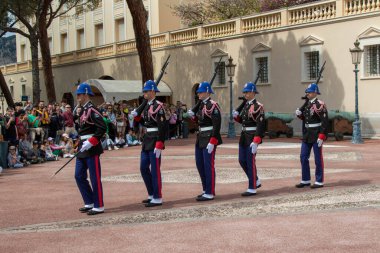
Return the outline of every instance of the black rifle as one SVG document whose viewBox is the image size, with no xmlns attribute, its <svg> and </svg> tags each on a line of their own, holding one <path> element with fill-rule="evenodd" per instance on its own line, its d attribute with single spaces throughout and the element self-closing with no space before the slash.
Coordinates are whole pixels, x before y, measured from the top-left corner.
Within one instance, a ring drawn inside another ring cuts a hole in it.
<svg viewBox="0 0 380 253">
<path fill-rule="evenodd" d="M 239 97 L 239 99 L 243 100 L 241 104 L 236 108 L 236 111 L 240 113 L 244 107 L 247 101 L 246 100 L 244 97 Z M 263 65 L 262 65 L 258 71 L 257 74 L 256 78 L 254 82 L 254 84 L 257 84 L 257 82 L 259 79 L 264 68 Z"/>
<path fill-rule="evenodd" d="M 214 73 L 210 81 L 210 85 L 211 87 L 215 79 L 218 72 L 219 67 L 222 60 L 223 56 L 222 56 L 217 64 L 215 68 Z M 197 113 L 201 104 L 201 100 L 198 100 L 198 101 L 195 106 L 190 110 L 194 112 L 195 115 Z"/>
<path fill-rule="evenodd" d="M 165 69 L 166 69 L 169 63 L 169 59 L 171 55 L 169 55 L 162 67 L 160 71 L 160 73 L 156 80 L 156 83 L 157 87 L 162 78 L 165 73 Z M 143 99 L 141 104 L 140 105 L 136 110 L 137 114 L 140 115 L 145 107 L 148 101 L 147 100 L 142 98 Z"/>
</svg>

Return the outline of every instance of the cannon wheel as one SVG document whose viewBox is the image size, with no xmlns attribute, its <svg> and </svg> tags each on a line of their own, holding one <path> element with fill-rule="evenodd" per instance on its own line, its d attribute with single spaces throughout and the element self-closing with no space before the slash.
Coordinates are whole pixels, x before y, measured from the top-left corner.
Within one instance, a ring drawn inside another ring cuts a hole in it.
<svg viewBox="0 0 380 253">
<path fill-rule="evenodd" d="M 287 139 L 288 138 L 292 138 L 294 134 L 293 128 L 290 128 L 286 134 Z"/>
<path fill-rule="evenodd" d="M 274 131 L 269 131 L 268 134 L 269 138 L 272 139 L 276 138 L 277 137 L 277 133 Z"/>
<path fill-rule="evenodd" d="M 343 139 L 343 133 L 339 132 L 337 132 L 333 135 L 335 135 L 335 139 L 338 141 L 342 141 Z"/>
</svg>

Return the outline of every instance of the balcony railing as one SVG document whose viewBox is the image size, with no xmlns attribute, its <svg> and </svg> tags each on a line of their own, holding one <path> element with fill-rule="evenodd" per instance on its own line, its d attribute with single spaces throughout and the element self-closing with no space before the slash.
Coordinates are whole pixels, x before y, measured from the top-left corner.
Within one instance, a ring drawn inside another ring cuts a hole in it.
<svg viewBox="0 0 380 253">
<path fill-rule="evenodd" d="M 380 12 L 380 0 L 328 0 L 297 6 L 287 9 L 282 9 L 226 21 L 202 26 L 178 30 L 150 36 L 151 48 L 155 50 L 173 45 L 178 45 L 212 39 L 218 39 L 230 36 L 242 36 L 251 33 L 273 29 L 311 23 L 322 22 L 337 19 L 344 17 L 353 17 L 364 14 Z M 121 42 L 115 43 L 52 56 L 52 65 L 72 63 L 87 60 L 95 60 L 100 58 L 133 53 L 137 53 L 136 43 L 134 39 Z M 29 71 L 31 68 L 31 61 L 20 63 L 0 67 L 4 74 L 14 73 L 20 71 Z M 102 7 L 95 10 L 94 15 L 102 13 Z M 61 19 L 60 22 L 66 22 L 66 19 Z M 115 0 L 117 4 L 121 3 Z"/>
</svg>

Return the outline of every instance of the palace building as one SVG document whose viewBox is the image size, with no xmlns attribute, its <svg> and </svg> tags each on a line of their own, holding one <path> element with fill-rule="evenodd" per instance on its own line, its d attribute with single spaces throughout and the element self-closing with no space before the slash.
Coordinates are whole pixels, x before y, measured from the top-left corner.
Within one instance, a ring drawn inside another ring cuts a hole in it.
<svg viewBox="0 0 380 253">
<path fill-rule="evenodd" d="M 194 104 L 194 92 L 196 83 L 210 80 L 218 60 L 223 57 L 213 87 L 215 93 L 212 97 L 220 103 L 223 113 L 223 132 L 227 131 L 230 108 L 230 78 L 227 74 L 225 66 L 230 55 L 236 67 L 235 74 L 232 78 L 233 105 L 235 109 L 240 103 L 238 98 L 245 83 L 254 80 L 259 67 L 263 67 L 263 73 L 258 83 L 258 100 L 263 103 L 267 112 L 284 113 L 291 113 L 304 102 L 300 98 L 309 84 L 315 82 L 322 64 L 327 61 L 319 86 L 321 92 L 320 99 L 326 102 L 328 109 L 344 112 L 355 112 L 355 75 L 350 52 L 356 40 L 360 41 L 360 48 L 364 50 L 358 72 L 358 102 L 363 136 L 373 136 L 380 135 L 380 110 L 376 103 L 380 88 L 380 0 L 335 0 L 321 1 L 238 18 L 212 24 L 188 28 L 183 28 L 179 19 L 171 14 L 170 6 L 179 2 L 172 0 L 145 0 L 149 16 L 148 24 L 152 50 L 155 76 L 157 76 L 164 61 L 171 54 L 170 63 L 162 80 L 168 100 L 172 102 L 179 100 L 187 104 L 189 108 Z M 93 11 L 59 18 L 55 20 L 49 32 L 56 92 L 59 99 L 70 94 L 74 94 L 77 80 L 83 81 L 107 76 L 119 81 L 116 85 L 127 86 L 133 80 L 141 80 L 139 59 L 137 54 L 131 17 L 125 1 L 113 0 L 103 0 L 103 4 Z M 15 101 L 20 101 L 22 96 L 32 95 L 32 81 L 29 45 L 26 39 L 17 34 L 17 63 L 0 67 Z M 100 99 L 107 100 L 104 95 L 106 85 L 96 81 Z M 296 133 L 300 133 L 300 122 L 296 119 L 291 122 Z M 41 95 L 46 97 L 43 76 L 41 71 Z"/>
</svg>

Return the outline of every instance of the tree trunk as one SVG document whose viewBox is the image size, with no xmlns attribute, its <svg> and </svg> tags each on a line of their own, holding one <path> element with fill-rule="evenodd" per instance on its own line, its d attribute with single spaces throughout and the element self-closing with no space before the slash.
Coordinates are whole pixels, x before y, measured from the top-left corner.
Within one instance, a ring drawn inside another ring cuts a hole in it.
<svg viewBox="0 0 380 253">
<path fill-rule="evenodd" d="M 133 24 L 136 42 L 136 46 L 138 51 L 140 62 L 141 67 L 142 79 L 143 83 L 148 80 L 154 80 L 153 71 L 153 66 L 151 49 L 149 32 L 147 28 L 147 12 L 143 4 L 142 0 L 126 0 L 133 19 Z"/>
<path fill-rule="evenodd" d="M 38 39 L 36 35 L 31 34 L 30 37 L 31 50 L 32 62 L 32 94 L 33 92 L 31 101 L 35 104 L 39 102 L 40 100 L 40 91 L 41 93 L 40 86 L 39 73 L 38 54 Z"/>
<path fill-rule="evenodd" d="M 52 0 L 44 0 L 41 14 L 39 17 L 39 25 L 40 47 L 42 59 L 42 63 L 44 76 L 44 80 L 47 94 L 48 101 L 49 103 L 56 102 L 56 97 L 55 88 L 52 69 L 50 49 L 49 46 L 49 41 L 47 31 L 47 23 L 46 19 L 47 11 Z"/>
<path fill-rule="evenodd" d="M 9 107 L 15 107 L 13 99 L 11 94 L 9 90 L 4 77 L 3 74 L 0 68 L 0 83 L 1 91 L 4 95 L 6 101 Z M 2 104 L 1 106 L 3 106 Z M 2 109 L 4 109 L 3 107 Z"/>
</svg>

